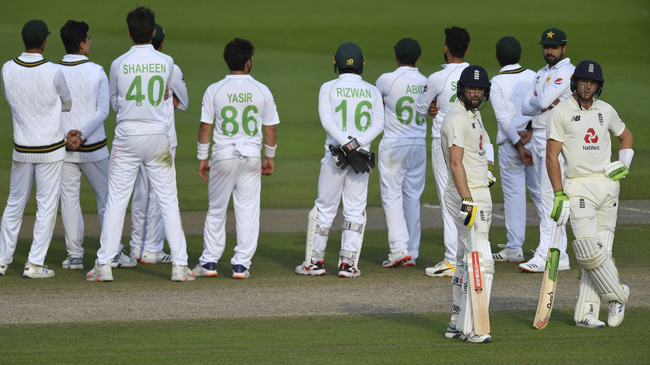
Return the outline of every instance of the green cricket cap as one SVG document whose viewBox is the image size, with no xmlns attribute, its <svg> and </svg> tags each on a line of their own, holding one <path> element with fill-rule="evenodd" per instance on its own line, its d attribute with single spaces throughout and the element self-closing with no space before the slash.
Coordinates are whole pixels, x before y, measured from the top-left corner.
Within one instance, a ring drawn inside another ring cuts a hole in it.
<svg viewBox="0 0 650 365">
<path fill-rule="evenodd" d="M 365 59 L 364 58 L 361 49 L 357 44 L 351 42 L 347 42 L 340 45 L 337 50 L 336 54 L 334 56 L 334 61 L 335 65 L 342 69 L 359 69 L 363 68 Z"/>
<path fill-rule="evenodd" d="M 22 37 L 25 41 L 32 42 L 40 42 L 45 41 L 50 33 L 46 24 L 41 20 L 34 19 L 27 22 L 24 26 L 22 30 Z"/>
<path fill-rule="evenodd" d="M 496 47 L 496 54 L 498 59 L 502 64 L 507 65 L 518 63 L 521 55 L 521 46 L 519 42 L 515 37 L 507 36 L 502 38 L 497 42 Z"/>
<path fill-rule="evenodd" d="M 559 29 L 555 28 L 551 28 L 544 31 L 541 36 L 539 44 L 544 45 L 567 45 L 567 38 L 566 33 Z"/>
<path fill-rule="evenodd" d="M 158 24 L 155 24 L 154 27 L 156 33 L 152 40 L 152 43 L 162 43 L 164 40 L 165 36 L 165 32 L 162 26 Z"/>
<path fill-rule="evenodd" d="M 415 40 L 411 38 L 402 38 L 394 47 L 395 53 L 400 61 L 407 64 L 414 64 L 421 55 L 421 48 L 419 43 Z"/>
</svg>

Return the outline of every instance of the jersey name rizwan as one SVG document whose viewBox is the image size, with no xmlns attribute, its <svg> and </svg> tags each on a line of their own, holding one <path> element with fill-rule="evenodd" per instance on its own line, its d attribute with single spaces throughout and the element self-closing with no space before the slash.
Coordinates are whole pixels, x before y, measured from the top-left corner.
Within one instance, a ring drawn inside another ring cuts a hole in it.
<svg viewBox="0 0 650 365">
<path fill-rule="evenodd" d="M 345 88 L 336 88 L 336 93 L 337 97 L 342 97 L 363 98 L 367 98 L 369 99 L 373 97 L 371 97 L 371 93 L 369 89 L 351 88 L 347 88 L 343 87 Z"/>
</svg>

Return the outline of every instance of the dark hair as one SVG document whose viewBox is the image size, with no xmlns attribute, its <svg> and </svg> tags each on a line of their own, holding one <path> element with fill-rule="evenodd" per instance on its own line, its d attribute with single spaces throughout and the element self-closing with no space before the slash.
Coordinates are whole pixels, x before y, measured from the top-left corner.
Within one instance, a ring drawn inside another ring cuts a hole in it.
<svg viewBox="0 0 650 365">
<path fill-rule="evenodd" d="M 68 20 L 65 24 L 60 31 L 61 38 L 67 53 L 72 54 L 79 52 L 80 43 L 85 41 L 88 35 L 89 26 L 84 22 L 80 22 L 72 20 Z"/>
<path fill-rule="evenodd" d="M 35 49 L 36 49 L 40 48 L 45 40 L 33 41 L 29 41 L 24 38 L 23 37 L 23 42 L 26 50 Z"/>
<path fill-rule="evenodd" d="M 361 73 L 362 68 L 358 68 L 354 69 L 346 68 L 344 69 L 338 68 L 338 73 L 341 74 L 346 74 L 348 73 L 360 75 Z"/>
<path fill-rule="evenodd" d="M 225 61 L 231 71 L 244 71 L 246 62 L 252 58 L 254 51 L 254 47 L 250 41 L 240 38 L 235 38 L 226 45 L 223 55 Z"/>
<path fill-rule="evenodd" d="M 446 38 L 445 40 L 445 44 L 448 48 L 451 54 L 455 57 L 459 58 L 463 58 L 467 50 L 468 46 L 470 42 L 470 38 L 469 34 L 466 29 L 453 26 L 453 27 L 445 29 Z"/>
<path fill-rule="evenodd" d="M 136 44 L 145 44 L 150 42 L 153 36 L 155 21 L 155 17 L 154 12 L 149 8 L 139 7 L 128 13 L 126 20 L 131 37 Z"/>
</svg>

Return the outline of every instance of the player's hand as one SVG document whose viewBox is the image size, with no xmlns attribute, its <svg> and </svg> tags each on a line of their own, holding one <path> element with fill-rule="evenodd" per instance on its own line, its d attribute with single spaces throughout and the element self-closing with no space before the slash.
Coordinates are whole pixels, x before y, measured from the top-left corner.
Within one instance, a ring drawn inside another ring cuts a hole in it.
<svg viewBox="0 0 650 365">
<path fill-rule="evenodd" d="M 429 110 L 429 114 L 432 116 L 430 117 L 434 117 L 439 113 L 439 109 L 437 105 L 437 99 L 433 99 L 430 105 Z"/>
<path fill-rule="evenodd" d="M 525 144 L 529 143 L 532 138 L 532 131 L 521 131 L 517 132 L 520 137 L 520 138 L 522 145 L 527 145 Z"/>
<path fill-rule="evenodd" d="M 569 199 L 562 190 L 559 190 L 554 192 L 554 204 L 551 216 L 552 219 L 557 222 L 558 225 L 565 225 L 569 218 L 570 212 L 569 203 Z"/>
<path fill-rule="evenodd" d="M 614 181 L 617 181 L 624 178 L 629 174 L 629 170 L 627 166 L 619 161 L 614 161 L 607 165 L 603 170 L 604 174 Z"/>
<path fill-rule="evenodd" d="M 457 216 L 459 219 L 463 220 L 464 225 L 466 225 L 468 229 L 471 229 L 477 221 L 476 220 L 476 215 L 478 211 L 478 207 L 476 203 L 475 204 L 470 196 L 469 198 L 463 198 L 461 202 L 462 203 L 460 211 Z"/>
<path fill-rule="evenodd" d="M 168 85 L 165 89 L 164 98 L 164 100 L 168 100 L 170 96 L 169 89 Z"/>
<path fill-rule="evenodd" d="M 200 162 L 198 172 L 200 177 L 203 181 L 208 182 L 208 173 L 210 169 L 209 160 L 200 160 Z"/>
<path fill-rule="evenodd" d="M 522 146 L 522 147 L 518 150 L 519 156 L 525 166 L 533 166 L 532 153 Z"/>
<path fill-rule="evenodd" d="M 335 161 L 336 167 L 340 169 L 345 169 L 348 165 L 349 167 L 349 162 L 347 158 L 341 149 L 341 145 L 334 146 L 329 144 L 329 148 L 332 155 L 333 160 Z"/>
<path fill-rule="evenodd" d="M 177 97 L 174 95 L 172 95 L 173 99 L 173 106 L 175 110 L 178 109 L 179 105 L 179 101 Z"/>
<path fill-rule="evenodd" d="M 274 171 L 274 160 L 273 158 L 265 157 L 265 158 L 262 164 L 261 174 L 267 176 L 271 175 Z"/>
<path fill-rule="evenodd" d="M 493 174 L 494 165 L 493 164 L 491 161 L 488 161 L 488 171 L 487 175 L 488 181 L 488 187 L 492 187 L 497 180 L 495 176 Z"/>
<path fill-rule="evenodd" d="M 71 130 L 67 133 L 66 137 L 65 148 L 68 150 L 73 151 L 78 149 L 86 140 L 81 138 L 82 133 L 78 130 Z"/>
</svg>

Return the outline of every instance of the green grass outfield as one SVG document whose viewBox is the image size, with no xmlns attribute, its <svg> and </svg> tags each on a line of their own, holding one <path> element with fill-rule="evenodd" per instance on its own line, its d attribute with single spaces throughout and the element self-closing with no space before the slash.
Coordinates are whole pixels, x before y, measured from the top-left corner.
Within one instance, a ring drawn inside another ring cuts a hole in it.
<svg viewBox="0 0 650 365">
<path fill-rule="evenodd" d="M 515 1 L 490 2 L 474 0 L 451 2 L 417 0 L 408 2 L 385 0 L 369 2 L 350 2 L 339 0 L 320 2 L 297 0 L 235 2 L 199 0 L 187 2 L 153 0 L 142 2 L 119 0 L 107 2 L 35 0 L 3 2 L 0 13 L 0 60 L 9 60 L 22 52 L 20 30 L 27 19 L 45 19 L 52 33 L 45 50 L 46 58 L 57 62 L 65 53 L 57 32 L 68 18 L 89 22 L 92 42 L 91 59 L 109 69 L 112 61 L 131 47 L 124 18 L 139 3 L 156 10 L 157 20 L 166 30 L 165 52 L 173 56 L 184 72 L 190 95 L 190 110 L 177 113 L 178 138 L 177 165 L 180 207 L 183 211 L 207 209 L 207 186 L 197 177 L 196 144 L 201 98 L 208 85 L 221 79 L 228 72 L 221 56 L 224 45 L 234 37 L 249 38 L 256 47 L 253 76 L 270 87 L 275 97 L 282 123 L 278 128 L 278 151 L 275 176 L 263 179 L 262 206 L 266 208 L 305 208 L 313 205 L 325 137 L 317 114 L 317 94 L 321 84 L 336 77 L 332 71 L 332 56 L 340 42 L 355 41 L 362 47 L 366 58 L 364 79 L 374 83 L 378 76 L 395 68 L 392 46 L 402 37 L 414 37 L 422 44 L 423 53 L 418 65 L 422 73 L 428 75 L 438 70 L 443 60 L 444 28 L 455 25 L 468 28 L 472 39 L 467 61 L 484 66 L 490 75 L 495 75 L 499 68 L 494 56 L 496 43 L 502 36 L 511 35 L 519 38 L 523 48 L 522 65 L 537 70 L 544 65 L 538 40 L 542 31 L 552 26 L 562 28 L 569 36 L 568 55 L 574 64 L 584 59 L 594 59 L 602 64 L 606 80 L 603 99 L 611 103 L 634 133 L 636 156 L 621 193 L 623 199 L 648 198 L 645 182 L 650 176 L 650 130 L 647 126 L 650 104 L 645 100 L 650 79 L 650 3 L 642 0 L 626 0 L 615 3 L 606 0 L 529 2 Z M 12 146 L 11 114 L 5 101 L 0 102 L 0 201 L 5 201 L 8 191 Z M 380 205 L 378 174 L 372 173 L 369 187 L 369 205 Z M 427 183 L 422 202 L 435 204 L 437 200 L 431 170 L 427 169 Z M 491 136 L 496 138 L 496 123 L 490 106 L 482 112 Z M 91 190 L 85 184 L 82 196 L 84 211 L 96 210 Z M 110 140 L 114 129 L 115 113 L 110 113 L 106 125 Z M 498 187 L 492 191 L 495 201 L 502 200 Z M 33 197 L 25 212 L 35 213 Z"/>
<path fill-rule="evenodd" d="M 647 300 L 642 285 L 631 288 L 633 299 L 639 306 L 629 307 L 622 327 L 593 330 L 576 327 L 573 321 L 573 308 L 555 307 L 549 327 L 543 331 L 533 330 L 534 310 L 491 312 L 493 343 L 488 345 L 474 345 L 446 339 L 442 336 L 448 321 L 446 310 L 441 312 L 385 314 L 362 314 L 265 317 L 222 318 L 134 321 L 120 321 L 120 315 L 110 318 L 97 318 L 98 322 L 46 324 L 0 324 L 0 363 L 219 363 L 548 363 L 645 363 L 650 355 L 646 344 L 650 326 Z M 66 256 L 62 239 L 55 240 L 49 252 L 47 263 L 56 270 L 56 278 L 48 280 L 26 280 L 19 277 L 29 246 L 29 240 L 20 240 L 15 259 L 6 276 L 0 279 L 0 297 L 13 294 L 44 293 L 48 294 L 114 292 L 118 295 L 151 291 L 184 291 L 194 299 L 204 293 L 237 288 L 248 291 L 264 288 L 312 287 L 314 296 L 319 296 L 319 288 L 335 286 L 353 291 L 366 285 L 403 283 L 405 292 L 411 290 L 410 284 L 431 283 L 431 290 L 417 293 L 417 300 L 450 295 L 447 279 L 427 278 L 421 271 L 443 252 L 441 242 L 442 230 L 424 230 L 420 260 L 416 268 L 382 269 L 379 264 L 387 252 L 386 231 L 368 231 L 360 265 L 364 275 L 351 281 L 332 276 L 334 262 L 328 262 L 329 275 L 319 278 L 307 278 L 294 275 L 293 269 L 303 258 L 304 233 L 262 234 L 251 272 L 252 278 L 245 281 L 231 280 L 228 262 L 234 245 L 233 235 L 229 235 L 227 250 L 219 267 L 220 277 L 211 279 L 199 278 L 194 282 L 182 284 L 169 282 L 170 265 L 140 265 L 133 269 L 114 270 L 115 282 L 102 284 L 86 282 L 83 278 L 85 271 L 62 270 L 59 263 Z M 618 226 L 614 252 L 621 277 L 625 280 L 639 275 L 647 281 L 646 258 L 648 225 Z M 541 284 L 541 275 L 519 274 L 513 264 L 497 263 L 495 288 L 512 278 L 521 283 Z M 577 292 L 576 263 L 572 258 L 573 270 L 560 273 L 560 280 L 572 283 L 573 292 L 557 294 L 571 299 Z M 188 236 L 188 245 L 191 264 L 195 263 L 201 251 L 201 236 Z M 331 238 L 326 257 L 333 261 L 340 244 L 340 233 L 335 231 Z M 89 268 L 98 246 L 98 239 L 87 239 L 85 263 Z M 530 243 L 539 232 L 529 228 L 525 252 L 535 247 Z M 494 228 L 491 233 L 495 237 L 504 236 L 504 228 Z M 503 298 L 493 297 L 492 301 L 503 302 Z M 219 301 L 205 305 L 221 306 Z M 605 308 L 600 312 L 603 319 L 606 312 Z"/>
</svg>

